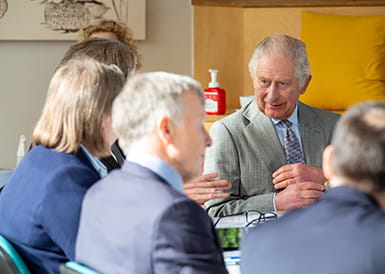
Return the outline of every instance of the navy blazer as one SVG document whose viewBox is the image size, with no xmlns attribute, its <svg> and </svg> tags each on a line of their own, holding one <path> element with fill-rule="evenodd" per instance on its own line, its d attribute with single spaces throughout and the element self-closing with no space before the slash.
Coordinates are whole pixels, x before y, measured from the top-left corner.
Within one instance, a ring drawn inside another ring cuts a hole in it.
<svg viewBox="0 0 385 274">
<path fill-rule="evenodd" d="M 95 182 L 101 178 L 88 160 L 81 148 L 76 155 L 60 152 L 41 146 L 36 146 L 27 153 L 10 178 L 0 196 L 0 234 L 4 235 L 15 247 L 33 273 L 58 273 L 60 263 L 73 259 L 81 205 L 86 190 Z"/>
<path fill-rule="evenodd" d="M 177 191 L 161 178 L 150 170 L 135 163 L 126 161 L 121 169 L 112 171 L 109 175 L 91 187 L 84 198 L 76 247 L 76 260 L 102 273 L 227 273 L 223 260 L 222 251 L 215 233 L 212 222 L 206 212 L 196 203 L 183 194 Z"/>
<path fill-rule="evenodd" d="M 275 273 L 296 274 L 364 274 L 385 273 L 385 261 L 384 257 L 385 251 L 385 213 L 380 210 L 374 201 L 368 196 L 347 186 L 343 186 L 331 189 L 314 204 L 308 208 L 296 210 L 288 213 L 281 218 L 258 226 L 249 232 L 242 243 L 241 250 L 242 254 L 241 261 L 241 268 L 242 274 L 257 273 L 271 274 Z"/>
</svg>

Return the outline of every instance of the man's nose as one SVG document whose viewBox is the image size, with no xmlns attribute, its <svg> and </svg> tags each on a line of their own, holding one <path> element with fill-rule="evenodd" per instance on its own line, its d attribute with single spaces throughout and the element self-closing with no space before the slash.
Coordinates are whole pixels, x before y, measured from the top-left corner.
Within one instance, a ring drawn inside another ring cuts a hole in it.
<svg viewBox="0 0 385 274">
<path fill-rule="evenodd" d="M 276 85 L 275 83 L 272 83 L 269 87 L 266 92 L 267 93 L 266 97 L 267 101 L 272 102 L 276 100 L 278 97 L 279 99 L 279 90 Z"/>
</svg>

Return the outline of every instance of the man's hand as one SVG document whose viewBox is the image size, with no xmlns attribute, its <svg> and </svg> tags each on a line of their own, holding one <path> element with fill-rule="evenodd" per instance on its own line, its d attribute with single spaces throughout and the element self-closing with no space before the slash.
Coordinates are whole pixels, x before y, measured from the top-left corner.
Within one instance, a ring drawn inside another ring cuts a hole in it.
<svg viewBox="0 0 385 274">
<path fill-rule="evenodd" d="M 321 185 L 327 180 L 323 174 L 322 169 L 314 167 L 300 163 L 292 164 L 285 165 L 280 168 L 273 173 L 273 183 L 275 189 L 282 189 L 287 187 L 290 185 L 299 183 L 304 182 L 313 182 L 317 183 Z"/>
<path fill-rule="evenodd" d="M 215 180 L 218 174 L 214 172 L 200 176 L 196 178 L 191 181 L 184 183 L 184 189 L 188 197 L 203 206 L 206 201 L 217 198 L 227 198 L 229 195 L 229 193 L 217 192 L 231 188 L 231 184 L 226 181 L 228 180 Z"/>
<path fill-rule="evenodd" d="M 292 209 L 305 207 L 311 204 L 318 198 L 323 194 L 323 185 L 318 183 L 312 182 L 301 182 L 299 183 L 291 184 L 287 186 L 284 190 L 276 194 L 275 199 L 276 207 L 277 211 L 283 211 L 292 210 Z"/>
</svg>

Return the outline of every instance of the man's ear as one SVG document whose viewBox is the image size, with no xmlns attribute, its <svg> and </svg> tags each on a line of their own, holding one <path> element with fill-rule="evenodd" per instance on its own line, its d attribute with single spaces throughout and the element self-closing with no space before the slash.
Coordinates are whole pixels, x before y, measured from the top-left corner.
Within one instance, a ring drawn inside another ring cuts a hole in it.
<svg viewBox="0 0 385 274">
<path fill-rule="evenodd" d="M 334 149 L 332 145 L 328 145 L 324 150 L 323 155 L 323 172 L 325 177 L 330 181 L 334 176 L 334 172 L 332 164 L 333 156 L 333 151 Z"/>
<path fill-rule="evenodd" d="M 156 129 L 158 133 L 158 135 L 161 141 L 165 144 L 170 144 L 174 142 L 174 136 L 175 126 L 174 124 L 169 117 L 165 116 L 158 120 Z"/>
<path fill-rule="evenodd" d="M 312 78 L 311 74 L 306 81 L 305 79 L 305 82 L 303 86 L 300 90 L 300 94 L 304 94 L 305 93 L 310 82 Z"/>
</svg>

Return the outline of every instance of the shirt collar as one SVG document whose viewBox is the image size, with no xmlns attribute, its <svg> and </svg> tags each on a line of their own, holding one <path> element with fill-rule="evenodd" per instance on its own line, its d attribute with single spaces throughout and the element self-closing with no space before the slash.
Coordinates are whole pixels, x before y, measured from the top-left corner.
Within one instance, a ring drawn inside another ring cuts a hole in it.
<svg viewBox="0 0 385 274">
<path fill-rule="evenodd" d="M 108 175 L 108 170 L 106 166 L 99 160 L 92 156 L 92 154 L 87 150 L 85 146 L 81 145 L 80 146 L 80 147 L 84 152 L 87 158 L 96 171 L 98 172 L 101 177 L 102 178 Z"/>
<path fill-rule="evenodd" d="M 155 156 L 148 154 L 130 154 L 126 156 L 126 160 L 136 163 L 144 167 L 149 169 L 155 173 L 163 179 L 176 190 L 184 194 L 183 181 L 181 176 L 178 174 L 174 168 L 159 158 Z"/>
<path fill-rule="evenodd" d="M 289 118 L 286 120 L 289 120 L 292 124 L 293 125 L 296 127 L 300 126 L 299 125 L 298 118 L 298 103 L 297 103 L 293 112 Z M 272 118 L 271 119 L 272 121 L 275 126 L 279 123 L 280 123 L 281 120 L 276 119 Z"/>
</svg>

